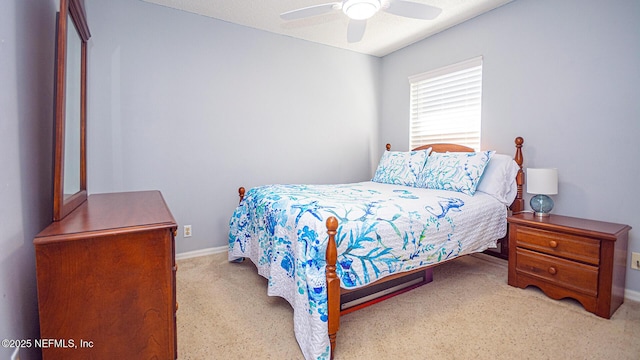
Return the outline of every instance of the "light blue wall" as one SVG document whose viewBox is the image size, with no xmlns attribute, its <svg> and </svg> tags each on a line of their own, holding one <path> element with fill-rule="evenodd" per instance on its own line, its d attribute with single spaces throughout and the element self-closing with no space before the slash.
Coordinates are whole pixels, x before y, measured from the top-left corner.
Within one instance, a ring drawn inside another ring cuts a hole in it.
<svg viewBox="0 0 640 360">
<path fill-rule="evenodd" d="M 600 1 L 596 0 L 518 0 L 383 58 L 382 85 L 383 110 L 379 127 L 382 141 L 398 144 L 398 148 L 408 148 L 409 91 L 408 76 L 481 55 L 484 57 L 483 74 L 482 147 L 512 154 L 513 140 L 515 136 L 524 136 L 525 167 L 557 167 L 559 172 L 559 193 L 555 198 L 556 206 L 553 213 L 627 224 L 633 227 L 630 236 L 629 250 L 640 252 L 640 219 L 636 207 L 640 202 L 637 183 L 640 178 L 640 100 L 640 2 L 633 0 Z M 628 268 L 626 289 L 640 293 L 640 272 Z"/>
<path fill-rule="evenodd" d="M 88 187 L 90 193 L 152 189 L 161 190 L 179 225 L 193 225 L 193 237 L 184 239 L 180 230 L 176 248 L 178 253 L 228 245 L 228 220 L 238 201 L 237 187 L 273 183 L 331 183 L 369 180 L 379 156 L 372 148 L 377 146 L 381 62 L 378 58 L 299 40 L 139 1 L 87 1 L 87 14 L 92 34 L 89 56 L 88 151 Z"/>
<path fill-rule="evenodd" d="M 53 128 L 53 92 L 56 16 L 58 5 L 56 0 L 1 0 L 0 5 L 0 250 L 0 335 L 0 339 L 34 339 L 39 338 L 34 246 L 32 242 L 35 235 L 52 221 L 52 150 Z M 39 358 L 39 351 L 35 349 L 21 349 L 20 356 L 26 360 Z M 0 347 L 0 359 L 9 359 L 14 349 Z"/>
<path fill-rule="evenodd" d="M 630 251 L 640 251 L 640 224 L 635 207 L 640 201 L 637 191 L 640 121 L 640 3 L 636 1 L 519 0 L 390 55 L 379 59 L 226 23 L 133 0 L 87 1 L 87 13 L 91 29 L 89 83 L 89 189 L 90 193 L 147 189 L 161 189 L 179 223 L 194 225 L 194 237 L 178 240 L 178 253 L 226 244 L 227 221 L 237 200 L 235 187 L 277 182 L 329 183 L 357 181 L 369 178 L 385 142 L 391 142 L 397 150 L 408 147 L 408 76 L 475 56 L 484 55 L 483 147 L 510 153 L 514 136 L 525 136 L 525 166 L 557 166 L 560 172 L 560 193 L 556 198 L 556 213 L 631 224 Z M 37 305 L 33 237 L 51 221 L 51 193 L 55 19 L 58 0 L 0 0 L 0 248 L 0 338 L 38 339 Z M 627 290 L 640 292 L 640 272 L 627 270 Z M 38 359 L 38 351 L 21 351 L 22 359 Z M 13 349 L 0 348 L 0 358 L 8 358 Z"/>
</svg>

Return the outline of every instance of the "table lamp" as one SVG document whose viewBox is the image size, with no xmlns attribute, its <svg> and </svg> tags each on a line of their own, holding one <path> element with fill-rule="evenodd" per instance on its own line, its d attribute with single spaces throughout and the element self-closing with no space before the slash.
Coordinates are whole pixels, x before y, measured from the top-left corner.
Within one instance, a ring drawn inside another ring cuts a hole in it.
<svg viewBox="0 0 640 360">
<path fill-rule="evenodd" d="M 535 194 L 530 201 L 530 205 L 536 217 L 547 217 L 554 206 L 554 201 L 547 195 L 556 195 L 558 192 L 558 174 L 556 168 L 527 168 L 526 177 L 527 189 L 527 193 L 531 194 Z"/>
</svg>

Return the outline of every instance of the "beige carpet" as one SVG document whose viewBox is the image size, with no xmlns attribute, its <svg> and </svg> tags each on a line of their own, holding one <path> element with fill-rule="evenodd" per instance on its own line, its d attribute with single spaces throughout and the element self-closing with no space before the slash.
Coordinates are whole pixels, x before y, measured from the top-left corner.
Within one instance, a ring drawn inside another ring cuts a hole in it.
<svg viewBox="0 0 640 360">
<path fill-rule="evenodd" d="M 507 285 L 507 262 L 484 255 L 473 255 L 454 260 L 434 269 L 434 282 L 367 308 L 342 317 L 337 342 L 336 360 L 361 359 L 602 359 L 610 360 L 640 359 L 640 303 L 626 301 L 608 321 L 587 312 L 575 301 L 568 299 L 557 301 L 548 298 L 536 288 L 518 289 Z M 178 261 L 177 296 L 180 307 L 177 314 L 178 338 L 178 354 L 180 359 L 303 359 L 293 332 L 291 307 L 285 300 L 266 296 L 266 280 L 257 274 L 255 267 L 248 260 L 241 264 L 228 263 L 225 253 Z"/>
</svg>

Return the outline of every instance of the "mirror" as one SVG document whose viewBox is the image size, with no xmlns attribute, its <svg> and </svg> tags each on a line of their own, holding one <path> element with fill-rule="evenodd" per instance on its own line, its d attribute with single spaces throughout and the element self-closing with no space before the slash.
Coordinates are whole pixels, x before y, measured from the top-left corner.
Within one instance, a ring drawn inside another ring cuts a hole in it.
<svg viewBox="0 0 640 360">
<path fill-rule="evenodd" d="M 60 0 L 60 11 L 58 15 L 56 54 L 55 99 L 54 180 L 54 199 L 53 220 L 58 222 L 87 199 L 86 182 L 86 82 L 87 52 L 86 45 L 90 35 L 83 7 L 81 0 Z"/>
</svg>

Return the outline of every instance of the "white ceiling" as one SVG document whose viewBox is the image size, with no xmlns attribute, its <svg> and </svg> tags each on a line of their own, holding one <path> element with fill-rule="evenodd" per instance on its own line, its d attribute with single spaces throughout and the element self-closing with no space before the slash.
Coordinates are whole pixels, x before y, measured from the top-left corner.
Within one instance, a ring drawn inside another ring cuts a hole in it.
<svg viewBox="0 0 640 360">
<path fill-rule="evenodd" d="M 340 10 L 310 18 L 290 21 L 285 21 L 280 18 L 280 13 L 305 7 L 333 2 L 332 0 L 142 0 L 144 1 L 206 16 L 237 24 L 357 52 L 381 57 L 434 34 L 512 1 L 513 0 L 411 0 L 444 9 L 436 20 L 420 20 L 406 18 L 380 11 L 367 21 L 367 27 L 361 42 L 351 44 L 347 42 L 348 17 Z"/>
</svg>

